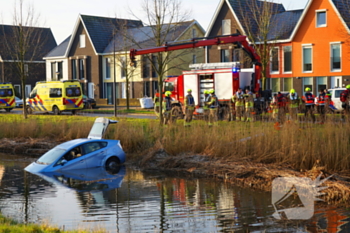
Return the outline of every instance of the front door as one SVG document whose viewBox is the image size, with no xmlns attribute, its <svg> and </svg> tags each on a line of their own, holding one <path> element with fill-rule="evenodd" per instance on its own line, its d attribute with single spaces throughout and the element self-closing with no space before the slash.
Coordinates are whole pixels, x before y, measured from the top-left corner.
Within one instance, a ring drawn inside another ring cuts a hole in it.
<svg viewBox="0 0 350 233">
<path fill-rule="evenodd" d="M 340 76 L 332 76 L 331 79 L 331 89 L 336 88 L 341 88 L 342 86 L 342 77 Z"/>
</svg>

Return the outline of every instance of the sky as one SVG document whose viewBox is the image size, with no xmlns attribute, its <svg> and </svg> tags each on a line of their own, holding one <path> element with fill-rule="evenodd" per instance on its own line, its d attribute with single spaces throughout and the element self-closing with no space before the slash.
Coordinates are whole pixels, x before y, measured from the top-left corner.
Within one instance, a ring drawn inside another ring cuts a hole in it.
<svg viewBox="0 0 350 233">
<path fill-rule="evenodd" d="M 142 20 L 147 23 L 146 16 L 142 10 L 141 5 L 144 0 L 58 0 L 23 0 L 25 8 L 31 3 L 35 11 L 35 15 L 39 15 L 40 20 L 37 26 L 51 28 L 57 43 L 59 44 L 72 33 L 80 13 L 81 14 L 108 17 L 115 17 L 131 19 L 135 19 L 130 12 L 130 10 Z M 182 0 L 182 8 L 184 9 L 191 10 L 191 16 L 189 20 L 193 19 L 197 20 L 204 30 L 207 30 L 220 0 Z M 0 24 L 13 24 L 13 16 L 15 0 L 0 0 Z M 308 0 L 274 0 L 274 2 L 282 3 L 287 10 L 300 9 L 304 8 Z"/>
</svg>

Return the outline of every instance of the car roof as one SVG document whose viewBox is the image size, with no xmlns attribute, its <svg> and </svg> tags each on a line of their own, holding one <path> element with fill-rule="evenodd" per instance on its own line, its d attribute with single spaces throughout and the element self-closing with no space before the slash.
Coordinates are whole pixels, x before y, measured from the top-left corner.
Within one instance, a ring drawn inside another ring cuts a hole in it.
<svg viewBox="0 0 350 233">
<path fill-rule="evenodd" d="M 86 138 L 79 138 L 81 139 L 76 139 L 65 142 L 57 146 L 57 147 L 62 149 L 69 150 L 69 149 L 74 147 L 78 145 L 89 141 L 89 142 L 94 141 L 101 141 L 99 140 L 94 140 Z"/>
</svg>

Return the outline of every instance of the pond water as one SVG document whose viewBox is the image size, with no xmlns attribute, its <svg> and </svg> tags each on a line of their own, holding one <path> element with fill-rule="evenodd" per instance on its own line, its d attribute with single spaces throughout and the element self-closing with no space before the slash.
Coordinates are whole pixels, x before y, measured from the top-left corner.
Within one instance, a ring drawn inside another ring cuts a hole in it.
<svg viewBox="0 0 350 233">
<path fill-rule="evenodd" d="M 67 230 L 76 229 L 105 229 L 110 232 L 279 232 L 350 232 L 349 216 L 350 211 L 345 209 L 315 207 L 314 217 L 308 220 L 277 220 L 273 218 L 274 209 L 271 203 L 271 193 L 242 188 L 216 180 L 191 178 L 185 178 L 178 174 L 167 175 L 156 173 L 144 173 L 123 167 L 114 174 L 107 173 L 104 169 L 93 169 L 76 171 L 69 174 L 54 174 L 50 176 L 40 176 L 27 173 L 23 169 L 35 159 L 22 156 L 0 154 L 0 211 L 4 215 L 24 223 L 49 223 Z"/>
</svg>

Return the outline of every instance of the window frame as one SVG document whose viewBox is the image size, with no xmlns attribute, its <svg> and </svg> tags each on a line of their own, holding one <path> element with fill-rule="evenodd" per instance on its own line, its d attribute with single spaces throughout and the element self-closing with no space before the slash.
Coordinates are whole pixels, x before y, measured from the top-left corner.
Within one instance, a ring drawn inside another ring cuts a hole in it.
<svg viewBox="0 0 350 233">
<path fill-rule="evenodd" d="M 283 46 L 283 54 L 282 52 L 283 60 L 283 74 L 291 74 L 292 72 L 292 63 L 293 65 L 292 58 L 292 53 L 293 49 L 292 45 L 287 45 L 289 46 Z M 290 71 L 286 71 L 285 68 L 286 67 L 285 63 L 286 59 L 285 58 L 285 48 L 288 48 L 286 47 L 290 47 Z"/>
<path fill-rule="evenodd" d="M 315 20 L 316 28 L 322 28 L 327 27 L 327 10 L 325 9 L 319 9 L 321 10 L 316 10 L 315 13 Z M 319 24 L 318 21 L 318 16 L 320 13 L 324 13 L 325 15 L 325 23 L 323 24 Z"/>
<path fill-rule="evenodd" d="M 221 49 L 220 52 L 220 62 L 223 62 L 221 63 L 226 62 L 230 62 L 230 50 L 228 49 Z M 225 54 L 227 50 L 228 54 Z M 227 61 L 226 60 L 227 57 Z"/>
<path fill-rule="evenodd" d="M 330 71 L 333 72 L 341 72 L 342 70 L 342 43 L 340 42 L 331 42 L 330 45 Z M 340 61 L 340 68 L 333 68 L 333 51 L 332 46 L 335 45 L 339 45 L 340 57 L 339 55 Z"/>
<path fill-rule="evenodd" d="M 110 63 L 111 59 L 107 57 L 105 59 L 105 79 L 111 79 L 111 69 L 112 71 L 111 66 L 111 61 Z"/>
<path fill-rule="evenodd" d="M 85 48 L 86 46 L 86 41 L 85 34 L 80 34 L 79 37 L 79 48 Z"/>
<path fill-rule="evenodd" d="M 301 48 L 302 48 L 302 60 L 301 58 L 302 66 L 302 73 L 312 73 L 313 71 L 313 44 L 303 44 Z M 311 70 L 305 70 L 304 63 L 304 48 L 311 49 Z"/>
<path fill-rule="evenodd" d="M 280 54 L 279 55 L 280 51 L 280 48 L 277 46 L 273 47 L 272 47 L 270 51 L 270 74 L 279 74 L 280 70 L 280 58 L 279 60 Z M 277 70 L 272 70 L 273 68 L 273 61 L 274 63 L 273 58 L 274 58 L 273 53 L 272 55 L 274 49 L 277 49 L 277 68 L 278 66 Z"/>
<path fill-rule="evenodd" d="M 222 22 L 222 33 L 220 34 L 225 35 L 230 35 L 231 33 L 231 19 L 223 19 Z"/>
</svg>

